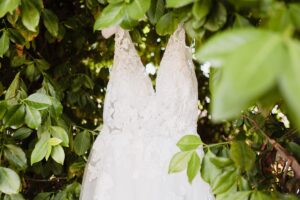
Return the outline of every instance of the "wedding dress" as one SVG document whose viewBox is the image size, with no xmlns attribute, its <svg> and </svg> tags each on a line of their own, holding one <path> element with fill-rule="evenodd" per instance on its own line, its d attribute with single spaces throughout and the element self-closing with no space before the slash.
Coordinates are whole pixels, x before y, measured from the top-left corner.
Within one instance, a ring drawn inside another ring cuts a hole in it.
<svg viewBox="0 0 300 200">
<path fill-rule="evenodd" d="M 104 122 L 102 131 L 94 143 L 86 168 L 82 187 L 81 200 L 213 200 L 214 197 L 208 184 L 201 179 L 200 175 L 189 185 L 186 173 L 168 174 L 168 166 L 173 155 L 180 150 L 175 145 L 181 137 L 186 134 L 196 133 L 197 115 L 197 82 L 192 61 L 190 49 L 185 46 L 185 32 L 180 26 L 171 37 L 165 51 L 158 74 L 155 91 L 131 40 L 129 33 L 119 28 L 115 37 L 115 50 L 114 63 L 111 71 L 104 104 Z M 200 155 L 204 154 L 201 149 Z"/>
</svg>

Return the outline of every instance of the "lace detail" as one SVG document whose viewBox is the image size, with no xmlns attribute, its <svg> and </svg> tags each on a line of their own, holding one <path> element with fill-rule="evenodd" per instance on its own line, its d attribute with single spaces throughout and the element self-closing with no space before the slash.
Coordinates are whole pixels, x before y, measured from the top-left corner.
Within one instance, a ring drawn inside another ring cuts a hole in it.
<svg viewBox="0 0 300 200">
<path fill-rule="evenodd" d="M 104 106 L 104 124 L 101 133 L 96 140 L 93 146 L 85 172 L 81 200 L 201 200 L 214 199 L 209 187 L 199 176 L 193 185 L 188 184 L 185 172 L 168 176 L 168 167 L 170 159 L 178 150 L 175 145 L 181 136 L 188 133 L 196 133 L 197 113 L 197 81 L 195 76 L 194 67 L 191 56 L 191 51 L 185 44 L 185 32 L 180 26 L 171 37 L 165 51 L 158 74 L 155 91 L 131 40 L 129 33 L 119 28 L 115 37 L 115 52 L 114 63 L 110 73 L 110 79 L 107 90 Z"/>
</svg>

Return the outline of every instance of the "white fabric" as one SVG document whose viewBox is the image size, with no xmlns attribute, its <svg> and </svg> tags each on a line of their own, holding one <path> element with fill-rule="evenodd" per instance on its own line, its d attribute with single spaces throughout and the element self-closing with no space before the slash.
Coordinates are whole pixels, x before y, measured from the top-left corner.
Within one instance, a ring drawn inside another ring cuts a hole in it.
<svg viewBox="0 0 300 200">
<path fill-rule="evenodd" d="M 185 134 L 196 133 L 197 117 L 197 82 L 191 57 L 191 50 L 185 46 L 185 32 L 180 26 L 170 39 L 163 57 L 157 79 L 155 92 L 127 31 L 118 28 L 115 38 L 115 51 L 114 64 L 110 76 L 104 106 L 104 123 L 102 131 L 94 143 L 86 168 L 81 195 L 81 200 L 214 200 L 209 186 L 198 175 L 192 185 L 188 183 L 186 173 L 168 174 L 168 166 L 173 155 L 180 150 L 176 146 L 177 141 Z M 198 153 L 203 154 L 202 150 Z"/>
</svg>

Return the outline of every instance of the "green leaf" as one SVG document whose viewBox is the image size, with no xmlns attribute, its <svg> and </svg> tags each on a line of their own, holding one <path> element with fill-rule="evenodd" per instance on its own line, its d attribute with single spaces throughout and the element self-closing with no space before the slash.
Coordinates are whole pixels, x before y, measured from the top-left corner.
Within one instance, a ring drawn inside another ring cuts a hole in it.
<svg viewBox="0 0 300 200">
<path fill-rule="evenodd" d="M 50 138 L 49 140 L 49 144 L 52 146 L 55 146 L 61 143 L 63 141 L 61 139 L 57 138 L 53 137 L 55 138 Z"/>
<path fill-rule="evenodd" d="M 79 133 L 78 133 L 75 138 L 74 143 L 74 150 L 76 154 L 80 156 L 86 153 L 89 148 L 90 148 L 91 142 L 90 133 L 87 131 L 83 131 Z"/>
<path fill-rule="evenodd" d="M 200 171 L 200 159 L 197 153 L 198 152 L 193 152 L 193 153 L 189 162 L 188 161 L 187 172 L 188 178 L 190 183 L 192 183 L 192 182 L 197 175 Z"/>
<path fill-rule="evenodd" d="M 204 19 L 208 14 L 211 8 L 212 2 L 209 0 L 198 0 L 200 1 L 196 1 L 193 6 L 193 10 L 192 11 L 195 18 L 200 21 Z"/>
<path fill-rule="evenodd" d="M 5 100 L 7 100 L 9 104 L 16 104 L 17 102 L 17 94 L 20 87 L 20 73 L 21 72 L 17 73 L 9 87 L 7 91 L 6 92 L 5 96 Z"/>
<path fill-rule="evenodd" d="M 49 141 L 50 137 L 49 133 L 45 132 L 43 133 L 42 133 L 40 138 L 36 144 L 31 155 L 31 165 L 40 161 L 45 157 L 48 151 L 50 145 L 48 141 Z"/>
<path fill-rule="evenodd" d="M 164 13 L 165 9 L 165 5 L 164 0 L 152 0 L 151 3 L 150 8 L 147 13 L 149 21 L 153 24 L 156 24 L 160 18 Z"/>
<path fill-rule="evenodd" d="M 62 165 L 63 165 L 65 157 L 65 154 L 63 149 L 62 146 L 58 145 L 56 147 L 55 145 L 52 149 L 51 156 L 53 159 L 54 160 L 58 163 Z"/>
<path fill-rule="evenodd" d="M 209 17 L 206 22 L 204 26 L 207 30 L 212 31 L 216 31 L 223 27 L 227 20 L 227 11 L 225 7 L 222 3 L 218 2 L 216 7 L 213 12 L 211 16 L 210 14 Z"/>
<path fill-rule="evenodd" d="M 69 145 L 69 138 L 67 133 L 63 128 L 56 126 L 51 126 L 50 128 L 50 132 L 52 136 L 61 139 L 59 140 L 63 140 L 62 141 L 61 145 L 65 147 L 68 147 Z"/>
<path fill-rule="evenodd" d="M 51 192 L 45 192 L 37 194 L 33 200 L 51 200 L 51 196 L 54 194 Z"/>
<path fill-rule="evenodd" d="M 9 195 L 5 195 L 4 199 L 2 200 L 25 200 L 23 196 L 20 194 L 11 194 Z"/>
<path fill-rule="evenodd" d="M 126 8 L 130 17 L 131 18 L 135 20 L 139 20 L 140 19 L 143 17 L 150 7 L 151 0 L 133 0 L 131 3 L 126 6 Z"/>
<path fill-rule="evenodd" d="M 300 99 L 300 80 L 298 75 L 300 72 L 300 64 L 299 66 L 300 61 L 299 52 L 300 48 L 300 44 L 298 41 L 294 40 L 289 40 L 286 44 L 288 48 L 287 53 L 288 51 L 288 57 L 285 61 L 282 54 L 281 56 L 283 61 L 284 61 L 284 65 L 286 66 L 282 72 L 279 77 L 279 84 L 280 90 L 288 104 L 287 104 L 293 118 L 292 118 L 298 127 L 300 127 L 300 103 L 299 105 Z"/>
<path fill-rule="evenodd" d="M 14 171 L 8 168 L 2 167 L 0 167 L 0 192 L 7 194 L 13 194 L 18 193 L 21 185 L 21 182 L 19 177 L 17 173 Z"/>
<path fill-rule="evenodd" d="M 4 116 L 7 110 L 7 105 L 6 101 L 0 101 L 0 119 L 1 121 Z"/>
<path fill-rule="evenodd" d="M 34 59 L 34 62 L 38 68 L 39 69 L 42 71 L 48 70 L 50 67 L 50 65 L 46 60 L 42 59 Z"/>
<path fill-rule="evenodd" d="M 175 173 L 180 172 L 186 169 L 189 161 L 190 160 L 193 153 L 194 152 L 190 151 L 188 152 L 179 152 L 175 154 L 171 160 L 169 167 L 169 173 Z"/>
<path fill-rule="evenodd" d="M 293 23 L 295 27 L 299 30 L 300 30 L 300 15 L 299 17 L 300 9 L 300 3 L 290 3 L 288 4 L 289 10 L 288 8 L 290 16 Z"/>
<path fill-rule="evenodd" d="M 17 8 L 20 3 L 20 0 L 1 0 L 0 3 L 0 18 L 1 18 L 9 12 L 10 13 L 11 13 Z"/>
<path fill-rule="evenodd" d="M 173 8 L 177 8 L 185 6 L 189 4 L 190 4 L 196 0 L 166 0 L 166 7 Z"/>
<path fill-rule="evenodd" d="M 34 93 L 25 99 L 26 104 L 27 104 L 31 107 L 35 109 L 40 110 L 47 109 L 52 103 L 51 98 L 48 96 L 44 94 L 40 93 Z"/>
<path fill-rule="evenodd" d="M 265 31 L 253 30 L 248 32 L 248 34 L 254 33 L 258 37 L 254 39 L 249 34 L 248 38 L 252 38 L 245 43 L 237 41 L 238 45 L 234 44 L 234 51 L 231 46 L 227 46 L 229 52 L 222 55 L 223 51 L 216 52 L 216 57 L 212 59 L 220 59 L 223 64 L 222 73 L 217 85 L 215 85 L 212 95 L 212 116 L 214 121 L 228 120 L 238 116 L 242 110 L 248 108 L 256 100 L 275 85 L 277 76 L 280 68 L 285 64 L 285 50 L 278 35 Z M 239 40 L 239 34 L 245 35 L 245 31 L 233 31 L 231 37 L 238 36 L 234 39 Z M 229 35 L 225 35 L 223 39 L 227 39 Z M 206 51 L 206 56 L 209 57 L 208 51 Z M 221 37 L 214 41 L 219 41 Z M 244 43 L 243 46 L 239 44 Z M 211 44 L 208 46 L 212 47 Z"/>
<path fill-rule="evenodd" d="M 224 168 L 229 166 L 233 164 L 233 162 L 230 158 L 220 157 L 211 157 L 210 160 L 213 164 L 219 168 Z"/>
<path fill-rule="evenodd" d="M 17 168 L 22 170 L 26 169 L 27 165 L 27 160 L 26 156 L 24 152 L 21 148 L 11 144 L 7 144 L 6 146 L 5 144 L 4 155 L 5 157 L 12 165 L 17 167 Z"/>
<path fill-rule="evenodd" d="M 15 105 L 11 107 L 10 107 L 6 113 L 3 119 L 3 121 L 6 126 L 10 126 L 11 128 L 16 129 L 22 126 L 24 122 L 25 110 L 25 106 L 23 105 Z"/>
<path fill-rule="evenodd" d="M 37 129 L 41 124 L 42 118 L 41 120 L 41 115 L 39 111 L 35 109 L 30 107 L 31 106 L 26 106 L 26 109 L 25 122 L 28 127 L 33 129 Z"/>
<path fill-rule="evenodd" d="M 168 12 L 160 18 L 156 25 L 156 30 L 159 35 L 163 35 L 172 34 L 176 29 L 179 23 L 179 20 L 175 17 L 173 12 Z"/>
<path fill-rule="evenodd" d="M 251 193 L 251 191 L 238 191 L 240 192 L 228 193 L 227 195 L 223 196 L 222 200 L 248 200 Z"/>
<path fill-rule="evenodd" d="M 273 200 L 275 199 L 266 193 L 259 191 L 254 191 L 251 196 L 251 200 Z"/>
<path fill-rule="evenodd" d="M 203 144 L 203 142 L 202 142 L 200 137 L 197 135 L 187 135 L 183 137 L 182 137 L 177 144 L 178 147 L 183 151 L 188 151 L 197 149 L 199 146 Z"/>
<path fill-rule="evenodd" d="M 201 175 L 204 180 L 210 184 L 214 181 L 216 177 L 220 175 L 222 171 L 223 170 L 217 167 L 211 162 L 211 158 L 217 157 L 209 150 L 208 151 L 202 160 L 201 171 Z"/>
<path fill-rule="evenodd" d="M 58 25 L 58 17 L 50 10 L 46 9 L 42 12 L 43 22 L 44 24 L 47 29 L 52 36 L 57 37 L 58 33 L 59 26 Z"/>
<path fill-rule="evenodd" d="M 110 4 L 103 10 L 102 14 L 98 16 L 95 22 L 94 26 L 94 30 L 100 30 L 106 28 L 110 26 L 117 25 L 121 22 L 124 16 L 124 12 L 125 4 L 121 3 L 117 4 Z"/>
<path fill-rule="evenodd" d="M 238 167 L 242 170 L 244 170 L 248 172 L 252 169 L 255 163 L 256 157 L 256 155 L 254 151 L 243 141 L 233 141 L 231 144 L 230 152 L 230 156 L 236 165 Z"/>
<path fill-rule="evenodd" d="M 212 192 L 217 195 L 223 193 L 227 191 L 235 184 L 236 184 L 237 176 L 237 175 L 236 171 L 226 171 L 216 177 L 212 184 Z"/>
<path fill-rule="evenodd" d="M 24 26 L 29 30 L 33 32 L 34 32 L 38 31 L 36 29 L 39 23 L 40 17 L 40 13 L 33 1 L 34 0 L 23 0 L 21 6 L 22 12 L 21 10 L 22 16 L 22 21 Z"/>
<path fill-rule="evenodd" d="M 13 137 L 16 139 L 22 140 L 30 136 L 33 131 L 33 130 L 26 127 L 21 127 L 23 128 L 20 128 L 13 133 Z"/>
<path fill-rule="evenodd" d="M 7 31 L 3 31 L 2 35 L 0 39 L 0 57 L 2 58 L 5 53 L 6 53 L 9 48 L 9 35 Z"/>
<path fill-rule="evenodd" d="M 236 50 L 242 48 L 245 44 L 250 43 L 254 41 L 258 38 L 265 38 L 269 37 L 269 34 L 265 32 L 254 29 L 244 29 L 242 30 L 231 30 L 218 34 L 210 39 L 205 44 L 202 48 L 198 49 L 195 55 L 197 59 L 201 62 L 207 61 L 211 63 L 213 66 L 218 67 L 222 66 L 228 57 L 232 57 Z"/>
</svg>

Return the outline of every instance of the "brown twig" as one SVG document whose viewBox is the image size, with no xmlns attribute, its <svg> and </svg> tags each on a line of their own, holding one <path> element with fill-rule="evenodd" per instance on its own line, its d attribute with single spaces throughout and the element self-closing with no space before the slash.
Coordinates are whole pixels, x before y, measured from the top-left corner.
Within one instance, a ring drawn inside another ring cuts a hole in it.
<svg viewBox="0 0 300 200">
<path fill-rule="evenodd" d="M 258 125 L 255 120 L 252 119 L 247 116 L 243 115 L 243 116 L 249 120 L 256 129 L 257 130 L 261 131 L 260 132 L 273 147 L 273 148 L 277 150 L 278 155 L 283 159 L 288 162 L 290 166 L 293 170 L 296 178 L 299 179 L 300 179 L 300 166 L 298 162 L 295 157 L 294 157 L 281 145 L 276 141 L 268 136 Z"/>
</svg>

